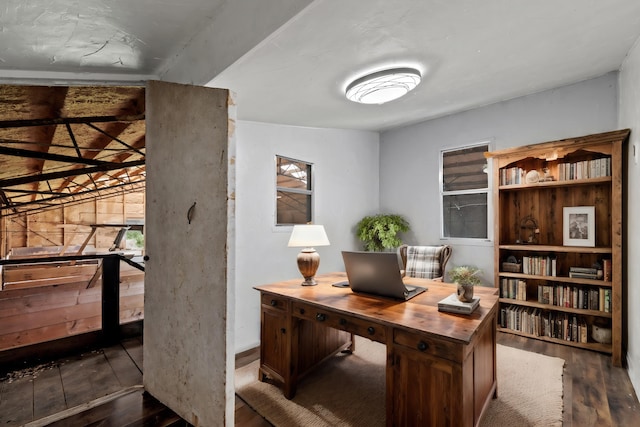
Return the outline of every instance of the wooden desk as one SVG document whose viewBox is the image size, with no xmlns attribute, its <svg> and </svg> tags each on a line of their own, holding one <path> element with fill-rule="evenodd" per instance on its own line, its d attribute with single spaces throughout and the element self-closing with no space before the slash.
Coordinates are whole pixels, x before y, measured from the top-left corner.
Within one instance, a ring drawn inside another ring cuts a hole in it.
<svg viewBox="0 0 640 427">
<path fill-rule="evenodd" d="M 481 297 L 480 307 L 470 316 L 437 312 L 437 302 L 455 291 L 455 285 L 421 279 L 406 278 L 404 283 L 426 286 L 430 289 L 406 302 L 353 293 L 350 289 L 331 287 L 332 283 L 347 279 L 343 272 L 317 276 L 318 286 L 302 287 L 299 279 L 254 287 L 261 293 L 261 347 L 260 380 L 270 378 L 281 385 L 285 396 L 291 399 L 295 394 L 298 380 L 336 352 L 353 347 L 353 333 L 387 345 L 386 388 L 386 425 L 391 426 L 477 426 L 482 414 L 496 392 L 496 322 L 498 297 L 495 288 L 475 287 L 475 295 Z"/>
</svg>

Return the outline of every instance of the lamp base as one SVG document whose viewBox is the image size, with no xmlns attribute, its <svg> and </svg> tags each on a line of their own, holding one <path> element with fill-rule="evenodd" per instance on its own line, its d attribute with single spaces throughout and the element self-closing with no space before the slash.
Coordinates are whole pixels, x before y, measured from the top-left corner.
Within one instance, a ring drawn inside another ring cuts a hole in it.
<svg viewBox="0 0 640 427">
<path fill-rule="evenodd" d="M 309 277 L 311 278 L 305 278 L 305 282 L 304 280 L 301 284 L 303 286 L 316 286 L 317 284 L 317 283 L 314 277 Z"/>
<path fill-rule="evenodd" d="M 301 284 L 303 286 L 313 286 L 317 285 L 315 278 L 315 274 L 319 266 L 320 260 L 320 255 L 316 252 L 314 248 L 305 248 L 298 254 L 297 258 L 297 262 L 299 270 L 302 275 L 305 279 Z"/>
</svg>

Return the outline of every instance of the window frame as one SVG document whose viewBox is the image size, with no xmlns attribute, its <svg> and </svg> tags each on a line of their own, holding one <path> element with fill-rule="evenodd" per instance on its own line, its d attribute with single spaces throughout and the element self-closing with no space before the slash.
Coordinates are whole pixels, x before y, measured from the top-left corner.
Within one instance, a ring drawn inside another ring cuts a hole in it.
<svg viewBox="0 0 640 427">
<path fill-rule="evenodd" d="M 492 151 L 493 140 L 483 140 L 471 144 L 441 149 L 439 156 L 439 180 L 438 184 L 439 192 L 439 201 L 440 239 L 461 244 L 478 245 L 485 245 L 493 242 L 493 200 L 492 191 L 493 185 L 492 158 L 487 158 L 487 188 L 449 191 L 444 191 L 444 154 L 482 146 L 486 146 L 488 151 Z M 464 195 L 466 194 L 486 194 L 487 200 L 487 237 L 478 238 L 470 237 L 453 237 L 444 235 L 444 218 L 443 213 L 445 196 Z"/>
<path fill-rule="evenodd" d="M 310 196 L 309 216 L 310 220 L 306 223 L 313 223 L 315 216 L 315 203 L 314 190 L 315 186 L 314 181 L 314 163 L 304 160 L 302 160 L 287 156 L 275 154 L 274 159 L 274 168 L 271 170 L 276 170 L 276 174 L 274 176 L 274 226 L 278 229 L 292 228 L 295 225 L 299 225 L 296 223 L 278 223 L 278 192 L 284 192 L 298 194 L 302 194 Z M 279 159 L 284 159 L 292 162 L 303 163 L 309 168 L 309 172 L 307 175 L 310 189 L 304 189 L 284 187 L 278 186 L 278 175 L 277 171 Z"/>
</svg>

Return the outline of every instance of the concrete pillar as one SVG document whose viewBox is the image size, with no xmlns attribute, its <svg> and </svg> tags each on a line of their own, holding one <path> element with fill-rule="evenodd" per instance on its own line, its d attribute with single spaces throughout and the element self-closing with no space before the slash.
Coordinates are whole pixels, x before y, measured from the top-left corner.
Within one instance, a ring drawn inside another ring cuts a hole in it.
<svg viewBox="0 0 640 427">
<path fill-rule="evenodd" d="M 147 256 L 145 286 L 144 353 L 144 386 L 148 392 L 195 426 L 233 425 L 234 402 L 233 387 L 233 326 L 229 322 L 234 319 L 233 288 L 233 255 L 233 196 L 234 119 L 228 112 L 233 103 L 227 90 L 215 89 L 152 81 L 147 85 L 146 196 L 145 235 Z"/>
</svg>

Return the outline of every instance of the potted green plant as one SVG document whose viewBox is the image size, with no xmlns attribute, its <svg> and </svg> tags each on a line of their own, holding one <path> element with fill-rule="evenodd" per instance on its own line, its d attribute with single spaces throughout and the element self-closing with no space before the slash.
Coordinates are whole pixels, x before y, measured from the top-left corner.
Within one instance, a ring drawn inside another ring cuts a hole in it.
<svg viewBox="0 0 640 427">
<path fill-rule="evenodd" d="M 397 233 L 409 231 L 410 227 L 405 218 L 397 214 L 378 214 L 371 216 L 366 216 L 359 221 L 356 228 L 357 237 L 364 242 L 364 249 L 367 251 L 382 251 L 386 249 L 393 249 L 399 247 L 402 243 Z"/>
<path fill-rule="evenodd" d="M 457 284 L 457 295 L 459 300 L 463 302 L 472 302 L 473 298 L 473 287 L 481 283 L 481 279 L 477 275 L 482 272 L 480 269 L 474 266 L 462 265 L 454 268 L 449 271 L 449 277 L 453 283 Z"/>
</svg>

